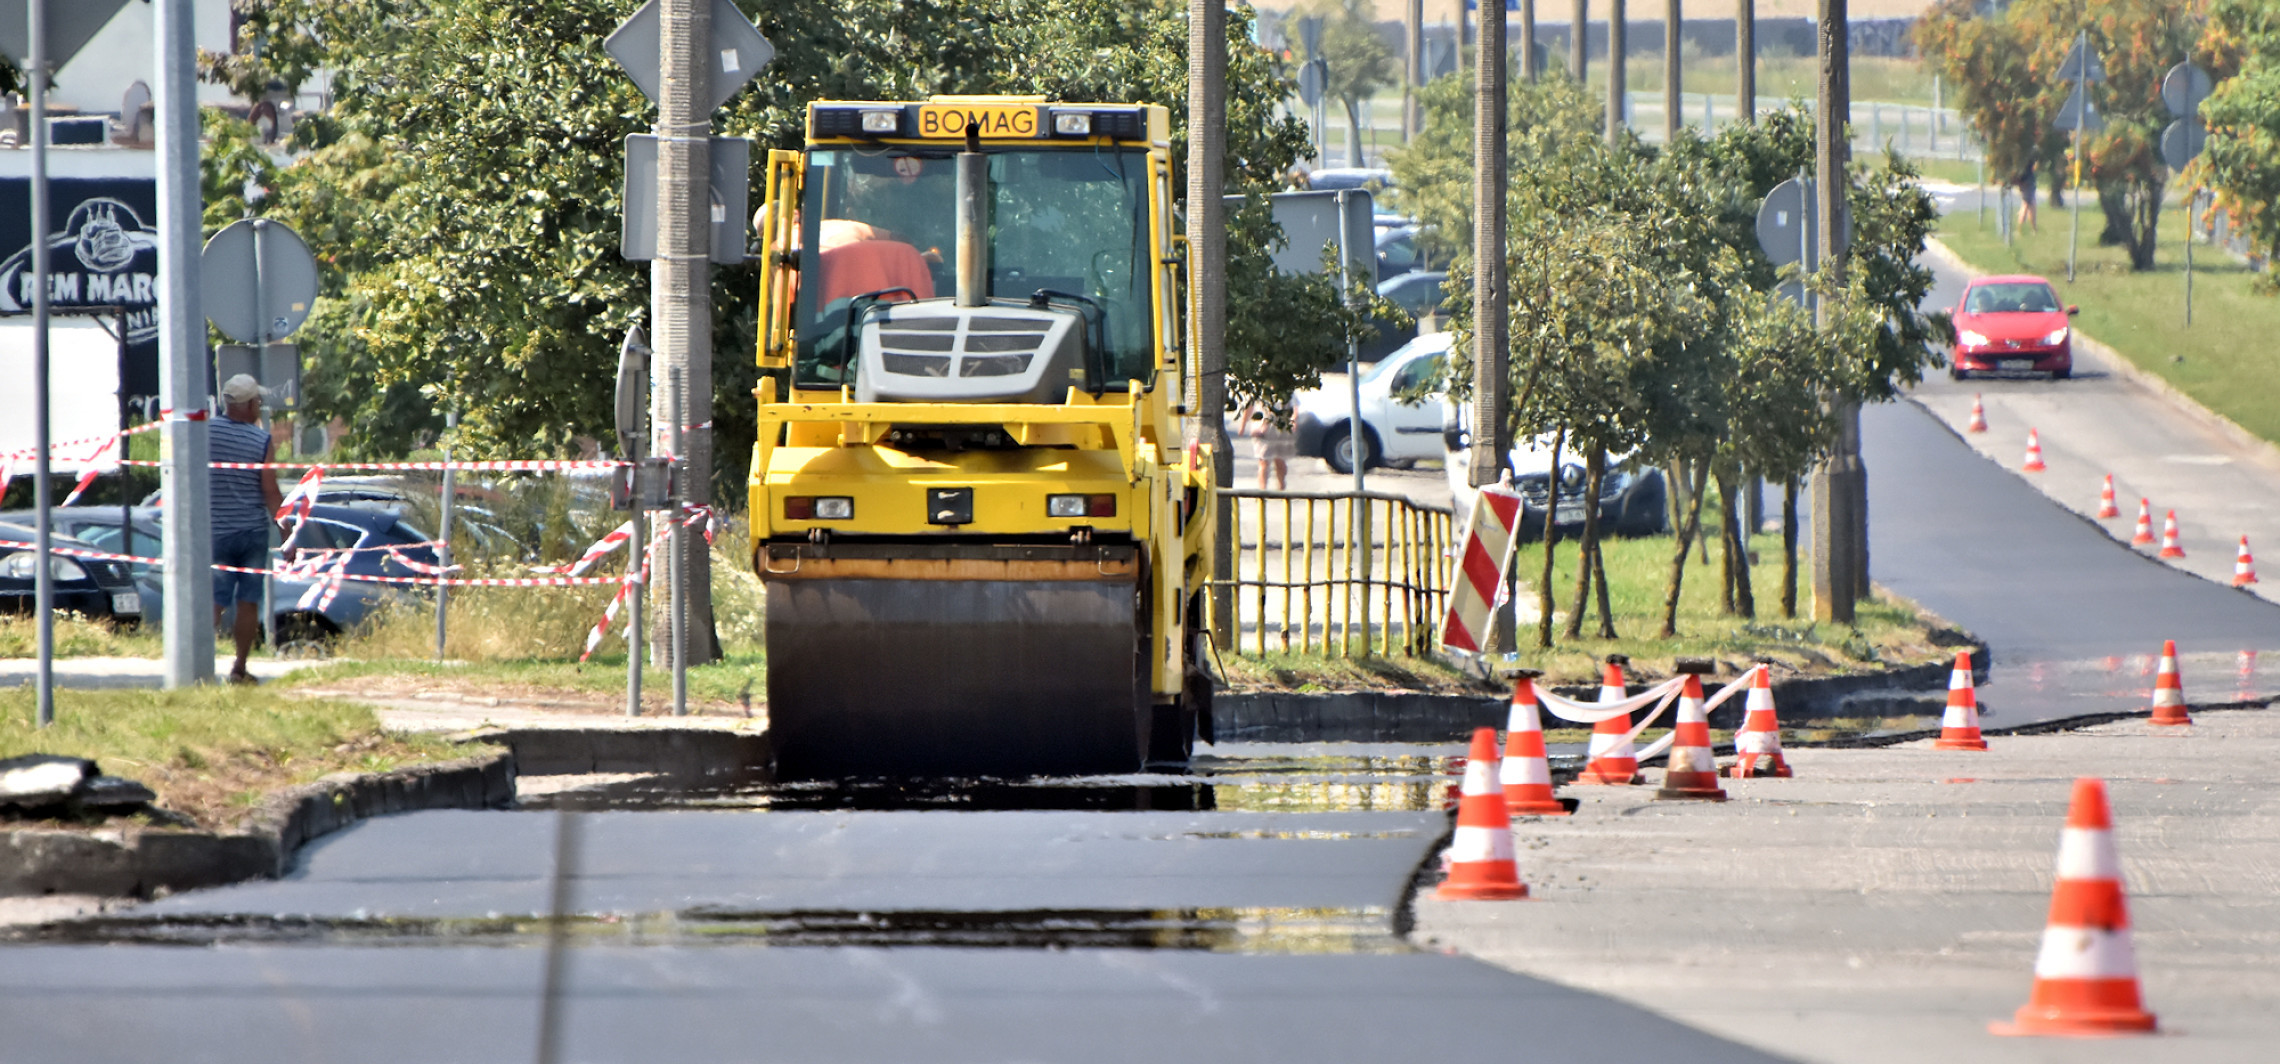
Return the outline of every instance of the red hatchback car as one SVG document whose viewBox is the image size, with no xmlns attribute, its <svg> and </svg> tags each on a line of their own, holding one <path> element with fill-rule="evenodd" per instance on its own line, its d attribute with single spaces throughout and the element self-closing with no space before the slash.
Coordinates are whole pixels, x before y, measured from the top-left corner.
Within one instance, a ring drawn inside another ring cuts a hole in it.
<svg viewBox="0 0 2280 1064">
<path fill-rule="evenodd" d="M 1973 373 L 2041 372 L 2059 380 L 2071 375 L 2071 316 L 2079 312 L 2079 306 L 2061 306 L 2047 280 L 2030 274 L 1985 277 L 1969 282 L 1953 316 L 1957 337 L 1949 375 L 1959 380 Z"/>
</svg>

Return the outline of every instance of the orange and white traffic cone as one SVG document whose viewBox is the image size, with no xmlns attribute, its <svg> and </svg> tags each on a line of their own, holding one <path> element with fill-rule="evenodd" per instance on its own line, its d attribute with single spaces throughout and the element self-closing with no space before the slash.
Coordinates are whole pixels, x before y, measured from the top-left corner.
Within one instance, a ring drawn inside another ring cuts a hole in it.
<svg viewBox="0 0 2280 1064">
<path fill-rule="evenodd" d="M 1620 714 L 1596 723 L 1589 743 L 1587 764 L 1574 782 L 1578 784 L 1629 785 L 1638 779 L 1636 748 L 1629 736 L 1631 723 L 1629 714 Z M 1606 661 L 1598 702 L 1603 704 L 1620 702 L 1628 698 L 1623 666 L 1629 660 L 1622 655 L 1610 655 Z"/>
<path fill-rule="evenodd" d="M 1793 774 L 1785 759 L 1780 742 L 1780 732 L 1770 685 L 1770 667 L 1762 663 L 1756 666 L 1746 695 L 1744 724 L 1735 736 L 1736 761 L 1729 775 L 1738 779 L 1760 776 L 1790 778 Z M 1761 770 L 1758 766 L 1762 758 L 1767 766 Z"/>
<path fill-rule="evenodd" d="M 2149 546 L 2156 542 L 2153 534 L 2149 500 L 2141 497 L 2140 506 L 2131 541 L 2133 546 Z"/>
<path fill-rule="evenodd" d="M 2030 428 L 2022 471 L 2032 473 L 2044 472 L 2046 468 L 2043 460 L 2037 430 Z"/>
<path fill-rule="evenodd" d="M 2112 474 L 2107 474 L 2104 478 L 2100 496 L 2100 502 L 2097 518 L 2104 519 L 2118 517 L 2120 513 L 2117 504 Z"/>
<path fill-rule="evenodd" d="M 1975 393 L 1969 419 L 1966 428 L 1966 432 L 1981 433 L 1988 431 L 1988 425 L 1986 420 L 1981 396 Z"/>
<path fill-rule="evenodd" d="M 1509 814 L 1516 816 L 1550 816 L 1569 815 L 1570 810 L 1554 796 L 1540 719 L 1540 708 L 1532 677 L 1524 674 L 1515 679 L 1513 696 L 1509 711 L 1504 755 L 1499 770 L 1499 780 Z"/>
<path fill-rule="evenodd" d="M 1685 674 L 1674 724 L 1674 739 L 1668 753 L 1663 781 L 1655 798 L 1724 801 L 1727 797 L 1719 783 L 1718 772 L 1711 746 L 1703 693 L 1698 674 L 1690 671 Z"/>
<path fill-rule="evenodd" d="M 2111 816 L 2103 780 L 2093 777 L 2077 778 L 2058 852 L 2056 885 L 2035 967 L 2035 979 L 2029 1002 L 2017 1011 L 2012 1022 L 1991 1024 L 1992 1033 L 2004 1035 L 2105 1036 L 2155 1031 L 2158 1021 L 2142 1005 L 2124 890 L 2112 834 Z"/>
<path fill-rule="evenodd" d="M 2232 583 L 2233 587 L 2240 588 L 2259 582 L 2254 567 L 2254 560 L 2249 547 L 2248 538 L 2244 535 L 2240 538 L 2236 562 L 2236 568 Z"/>
<path fill-rule="evenodd" d="M 1979 725 L 1970 651 L 1959 651 L 1952 671 L 1948 699 L 1940 736 L 1933 745 L 1939 750 L 1988 750 Z"/>
<path fill-rule="evenodd" d="M 1527 898 L 1528 888 L 1518 880 L 1509 815 L 1498 779 L 1495 729 L 1482 726 L 1473 735 L 1452 842 L 1448 851 L 1448 874 L 1434 894 L 1440 900 L 1505 900 Z"/>
<path fill-rule="evenodd" d="M 2179 542 L 2179 529 L 2175 510 L 2168 510 L 2165 517 L 2161 545 L 2157 556 L 2163 558 L 2182 558 L 2186 556 Z"/>
<path fill-rule="evenodd" d="M 2171 640 L 2165 642 L 2152 695 L 2150 724 L 2166 726 L 2179 726 L 2192 724 L 2185 702 L 2177 659 L 2175 643 Z"/>
</svg>

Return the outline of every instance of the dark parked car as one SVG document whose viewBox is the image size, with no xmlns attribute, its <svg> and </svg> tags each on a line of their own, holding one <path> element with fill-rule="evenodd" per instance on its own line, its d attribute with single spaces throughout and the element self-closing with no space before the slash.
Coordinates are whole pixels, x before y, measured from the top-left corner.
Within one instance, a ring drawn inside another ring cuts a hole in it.
<svg viewBox="0 0 2280 1064">
<path fill-rule="evenodd" d="M 125 624 L 139 623 L 144 615 L 142 599 L 128 569 L 121 563 L 55 554 L 49 559 L 55 608 Z M 34 609 L 38 556 L 30 545 L 35 541 L 36 529 L 28 522 L 0 520 L 0 611 L 29 615 Z M 98 547 L 51 528 L 51 543 L 58 548 L 101 551 Z"/>
<path fill-rule="evenodd" d="M 430 538 L 387 511 L 346 506 L 318 505 L 311 508 L 311 522 L 296 538 L 296 547 L 316 551 L 362 546 L 347 562 L 345 573 L 394 577 L 420 575 L 384 550 L 368 549 L 395 545 L 403 558 L 424 566 L 437 563 L 433 547 L 419 546 Z M 271 594 L 280 644 L 328 640 L 360 623 L 377 606 L 405 595 L 409 586 L 345 580 L 330 604 L 321 604 L 321 591 L 307 608 L 300 605 L 317 580 L 277 578 Z M 162 543 L 161 512 L 156 506 L 132 508 L 133 551 L 128 550 L 119 507 L 62 507 L 53 511 L 53 525 L 105 552 L 159 557 Z M 163 581 L 159 566 L 136 563 L 102 563 L 128 570 L 154 621 L 163 615 Z M 28 514 L 7 515 L 15 523 L 28 522 Z"/>
<path fill-rule="evenodd" d="M 1586 512 L 1586 467 L 1582 456 L 1563 450 L 1557 471 L 1551 464 L 1552 439 L 1548 436 L 1518 443 L 1510 453 L 1509 464 L 1523 503 L 1519 532 L 1524 540 L 1541 539 L 1546 512 L 1550 512 L 1560 535 L 1580 535 Z M 1610 455 L 1602 482 L 1598 507 L 1600 528 L 1609 535 L 1636 537 L 1659 535 L 1669 531 L 1667 486 L 1661 469 L 1631 461 L 1628 455 Z M 1444 402 L 1443 441 L 1452 453 L 1470 447 L 1470 408 Z M 1453 457 L 1447 463 L 1452 491 L 1462 500 L 1473 490 L 1465 482 L 1466 463 Z"/>
</svg>

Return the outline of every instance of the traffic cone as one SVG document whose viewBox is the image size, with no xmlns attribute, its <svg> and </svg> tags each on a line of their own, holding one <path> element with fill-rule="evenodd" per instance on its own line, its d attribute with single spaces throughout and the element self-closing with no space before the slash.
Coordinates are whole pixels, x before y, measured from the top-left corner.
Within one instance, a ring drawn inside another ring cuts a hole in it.
<svg viewBox="0 0 2280 1064">
<path fill-rule="evenodd" d="M 2177 661 L 2174 640 L 2165 642 L 2152 695 L 2150 724 L 2166 726 L 2191 725 L 2182 690 L 2181 677 Z"/>
<path fill-rule="evenodd" d="M 2155 543 L 2151 521 L 2149 500 L 2141 497 L 2139 510 L 2131 542 L 2135 546 L 2148 546 Z"/>
<path fill-rule="evenodd" d="M 2011 1024 L 1991 1024 L 1992 1032 L 2003 1035 L 2099 1036 L 2155 1031 L 2157 1019 L 2142 1007 L 2125 896 L 2111 831 L 2111 817 L 2103 781 L 2092 776 L 2075 780 L 2068 817 L 2060 841 L 2053 898 L 2035 967 L 2035 980 L 2029 1002 L 2017 1011 Z"/>
<path fill-rule="evenodd" d="M 2236 569 L 2231 586 L 2238 588 L 2259 582 L 2254 569 L 2254 561 L 2247 538 L 2244 534 L 2240 539 L 2236 562 Z"/>
<path fill-rule="evenodd" d="M 1574 782 L 1578 784 L 1628 785 L 1637 780 L 1636 748 L 1629 737 L 1631 723 L 1629 714 L 1620 714 L 1596 723 L 1589 744 L 1587 765 Z M 1623 701 L 1627 696 L 1623 666 L 1628 660 L 1624 655 L 1609 655 L 1606 661 L 1598 702 L 1608 704 Z"/>
<path fill-rule="evenodd" d="M 1702 688 L 1697 673 L 1689 671 L 1685 676 L 1677 708 L 1673 743 L 1669 750 L 1662 784 L 1655 798 L 1724 801 L 1727 797 L 1718 781 L 1718 772 L 1712 751 Z"/>
<path fill-rule="evenodd" d="M 1989 430 L 1985 417 L 1981 395 L 1975 394 L 1966 431 L 1974 433 L 1983 433 Z"/>
<path fill-rule="evenodd" d="M 1540 720 L 1539 704 L 1531 675 L 1524 674 L 1515 679 L 1513 696 L 1509 711 L 1505 749 L 1499 772 L 1500 784 L 1510 816 L 1569 816 L 1570 810 L 1554 796 Z"/>
<path fill-rule="evenodd" d="M 2036 473 L 2043 472 L 2046 468 L 2043 462 L 2038 432 L 2030 427 L 2025 457 L 2022 468 L 2023 472 Z"/>
<path fill-rule="evenodd" d="M 1745 704 L 1746 714 L 1742 728 L 1735 735 L 1736 762 L 1729 775 L 1737 779 L 1759 776 L 1790 778 L 1793 774 L 1785 759 L 1780 742 L 1780 732 L 1770 685 L 1770 667 L 1762 663 L 1755 667 Z M 1757 767 L 1760 759 L 1766 759 L 1767 767 L 1761 771 Z"/>
<path fill-rule="evenodd" d="M 1496 770 L 1497 756 L 1495 729 L 1484 727 L 1474 730 L 1453 837 L 1448 853 L 1450 870 L 1434 896 L 1442 900 L 1508 900 L 1528 897 L 1527 887 L 1518 880 L 1509 817 Z"/>
<path fill-rule="evenodd" d="M 2097 516 L 2101 519 L 2118 517 L 2121 513 L 2118 509 L 2112 474 L 2107 474 L 2104 478 L 2100 496 L 2100 504 Z"/>
<path fill-rule="evenodd" d="M 2175 510 L 2168 510 L 2165 517 L 2161 545 L 2157 556 L 2163 558 L 2182 558 L 2186 555 L 2179 543 L 2179 530 Z"/>
<path fill-rule="evenodd" d="M 1941 734 L 1934 744 L 1936 749 L 1985 751 L 1988 747 L 1980 731 L 1974 685 L 1970 650 L 1958 652 L 1952 673 L 1948 699 Z"/>
</svg>

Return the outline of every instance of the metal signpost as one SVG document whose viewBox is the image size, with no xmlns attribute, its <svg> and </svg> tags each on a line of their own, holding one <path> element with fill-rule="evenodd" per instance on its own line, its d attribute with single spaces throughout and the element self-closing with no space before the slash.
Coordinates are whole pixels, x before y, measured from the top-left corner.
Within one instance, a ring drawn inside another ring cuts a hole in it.
<svg viewBox="0 0 2280 1064">
<path fill-rule="evenodd" d="M 2088 84 L 2107 80 L 2102 61 L 2090 48 L 2086 31 L 2078 31 L 2077 42 L 2062 64 L 2058 76 L 2061 81 L 2073 81 L 2076 85 L 2053 124 L 2057 128 L 2071 130 L 2073 134 L 2071 197 L 2071 224 L 2066 276 L 2070 283 L 2075 280 L 2079 235 L 2080 203 L 2082 195 L 2083 135 L 2103 128 L 2104 122 L 2088 93 Z"/>
<path fill-rule="evenodd" d="M 1302 101 L 1309 107 L 1315 132 L 1315 158 L 1318 166 L 1326 163 L 1326 118 L 1324 103 L 1327 84 L 1327 64 L 1321 53 L 1321 38 L 1325 19 L 1319 15 L 1305 15 L 1296 19 L 1303 53 L 1308 57 L 1298 72 L 1298 87 Z"/>
<path fill-rule="evenodd" d="M 0 46 L 28 75 L 31 166 L 30 192 L 33 335 L 32 339 L 35 529 L 36 724 L 41 728 L 53 723 L 53 622 L 52 487 L 50 480 L 52 449 L 49 401 L 49 345 L 50 263 L 47 162 L 49 134 L 45 103 L 52 67 L 61 67 L 113 16 L 122 0 L 96 0 L 62 5 L 51 21 L 48 0 L 17 0 L 0 6 Z"/>
<path fill-rule="evenodd" d="M 2173 169 L 2181 171 L 2206 148 L 2207 128 L 2198 113 L 2199 104 L 2209 97 L 2212 87 L 2211 79 L 2204 70 L 2188 61 L 2177 64 L 2168 71 L 2162 83 L 2162 95 L 2166 108 L 2177 118 L 2163 131 L 2161 147 L 2165 163 Z M 2192 248 L 2198 195 L 2194 194 L 2186 202 L 2186 230 L 2184 240 L 2184 324 L 2189 327 L 2192 320 Z"/>
<path fill-rule="evenodd" d="M 290 227 L 262 218 L 249 218 L 230 224 L 209 240 L 200 258 L 202 308 L 215 327 L 239 344 L 217 349 L 216 385 L 241 372 L 250 374 L 263 386 L 278 395 L 288 418 L 297 404 L 300 372 L 297 346 L 278 342 L 291 335 L 308 317 L 319 287 L 316 259 L 307 245 Z M 272 654 L 278 648 L 274 604 L 274 578 L 264 577 L 261 623 Z"/>
<path fill-rule="evenodd" d="M 693 610 L 709 610 L 708 559 L 691 556 L 691 540 L 677 533 L 685 518 L 678 504 L 709 502 L 712 362 L 709 266 L 731 250 L 735 262 L 743 261 L 745 167 L 733 165 L 730 174 L 717 169 L 709 117 L 774 58 L 774 47 L 730 0 L 648 0 L 611 34 L 604 47 L 658 108 L 654 137 L 645 145 L 654 152 L 650 247 L 652 267 L 652 325 L 657 353 L 650 373 L 669 372 L 670 436 L 675 486 L 672 545 L 672 655 L 677 713 L 685 711 L 686 628 Z M 644 146 L 629 143 L 628 187 L 638 180 L 634 154 Z M 628 211 L 628 246 L 637 221 L 636 209 Z M 741 142 L 722 154 L 749 151 Z M 709 619 L 702 630 L 711 646 Z M 726 235 L 734 249 L 721 247 Z"/>
<path fill-rule="evenodd" d="M 646 444 L 649 437 L 648 414 L 650 407 L 648 391 L 650 350 L 643 329 L 633 326 L 622 343 L 614 397 L 614 424 L 624 459 L 631 463 L 626 484 L 628 508 L 631 512 L 628 569 L 628 603 L 626 716 L 640 716 L 643 665 L 644 603 L 647 582 L 641 570 L 648 557 L 647 513 L 652 505 L 645 491 Z"/>
</svg>

